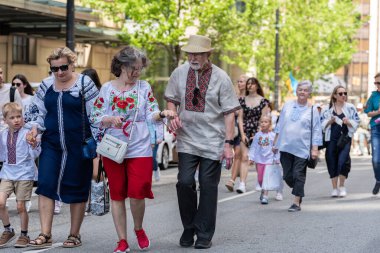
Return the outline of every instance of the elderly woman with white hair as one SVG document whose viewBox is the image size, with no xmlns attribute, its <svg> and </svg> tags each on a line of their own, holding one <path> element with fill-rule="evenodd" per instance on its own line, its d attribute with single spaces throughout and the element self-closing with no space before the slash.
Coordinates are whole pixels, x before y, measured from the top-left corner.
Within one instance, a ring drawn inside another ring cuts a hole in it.
<svg viewBox="0 0 380 253">
<path fill-rule="evenodd" d="M 283 168 L 284 174 L 283 178 L 289 187 L 293 188 L 292 193 L 295 197 L 293 203 L 288 210 L 290 212 L 296 212 L 301 210 L 302 197 L 304 197 L 304 187 L 306 179 L 306 171 L 309 155 L 315 160 L 318 156 L 318 146 L 322 144 L 322 135 L 320 117 L 317 108 L 308 103 L 308 99 L 312 92 L 312 85 L 310 81 L 306 80 L 299 83 L 296 90 L 297 100 L 287 102 L 282 109 L 278 123 L 275 129 L 276 137 L 274 141 L 274 152 L 280 151 L 280 160 Z"/>
</svg>

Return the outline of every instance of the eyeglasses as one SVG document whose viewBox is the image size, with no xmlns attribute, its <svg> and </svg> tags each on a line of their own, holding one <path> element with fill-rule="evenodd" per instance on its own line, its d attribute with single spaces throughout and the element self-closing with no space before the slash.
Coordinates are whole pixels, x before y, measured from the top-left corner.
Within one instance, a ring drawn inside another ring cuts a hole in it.
<svg viewBox="0 0 380 253">
<path fill-rule="evenodd" d="M 337 93 L 339 96 L 344 96 L 342 95 L 347 96 L 347 92 L 341 92 Z"/>
<path fill-rule="evenodd" d="M 200 96 L 200 91 L 198 87 L 195 87 L 194 91 L 193 96 L 192 102 L 193 106 L 197 106 L 199 101 L 198 100 L 199 94 Z"/>
<path fill-rule="evenodd" d="M 56 72 L 60 71 L 59 70 L 63 71 L 67 71 L 69 67 L 69 65 L 65 64 L 66 65 L 56 66 L 50 66 L 50 70 L 55 73 Z"/>
<path fill-rule="evenodd" d="M 380 82 L 374 82 L 375 85 L 380 85 Z"/>
<path fill-rule="evenodd" d="M 129 69 L 133 72 L 141 72 L 139 73 L 143 72 L 144 68 L 145 67 L 138 67 L 130 66 Z"/>
<path fill-rule="evenodd" d="M 19 87 L 23 84 L 22 83 L 18 83 L 14 82 L 13 81 L 12 86 L 16 86 Z"/>
</svg>

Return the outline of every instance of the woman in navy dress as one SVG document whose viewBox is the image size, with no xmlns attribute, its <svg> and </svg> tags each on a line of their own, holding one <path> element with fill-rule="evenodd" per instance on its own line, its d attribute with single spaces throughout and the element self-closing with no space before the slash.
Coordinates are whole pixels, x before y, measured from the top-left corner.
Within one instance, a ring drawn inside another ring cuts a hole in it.
<svg viewBox="0 0 380 253">
<path fill-rule="evenodd" d="M 30 246 L 38 248 L 44 248 L 52 245 L 51 234 L 55 199 L 70 204 L 71 226 L 68 238 L 64 243 L 62 247 L 76 247 L 81 245 L 80 230 L 84 215 L 86 202 L 88 198 L 92 173 L 92 159 L 84 159 L 81 151 L 83 136 L 83 118 L 85 122 L 85 131 L 86 138 L 91 136 L 91 132 L 88 117 L 93 104 L 98 94 L 98 89 L 90 78 L 74 72 L 74 64 L 77 56 L 68 47 L 56 49 L 47 59 L 53 75 L 43 80 L 26 115 L 27 126 L 31 127 L 31 134 L 36 138 L 38 131 L 42 133 L 41 142 L 42 152 L 40 156 L 39 165 L 38 187 L 36 192 L 39 196 L 39 204 L 41 228 L 41 232 L 38 237 L 30 242 Z M 86 114 L 82 114 L 82 83 L 84 87 L 84 94 Z"/>
</svg>

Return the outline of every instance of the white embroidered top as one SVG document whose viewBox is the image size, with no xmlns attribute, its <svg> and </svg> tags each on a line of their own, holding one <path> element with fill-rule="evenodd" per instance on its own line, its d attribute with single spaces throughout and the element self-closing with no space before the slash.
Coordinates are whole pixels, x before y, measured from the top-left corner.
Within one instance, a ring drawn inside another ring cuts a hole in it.
<svg viewBox="0 0 380 253">
<path fill-rule="evenodd" d="M 150 144 L 150 136 L 147 124 L 147 121 L 151 121 L 154 124 L 162 124 L 162 121 L 157 122 L 153 119 L 153 115 L 159 112 L 157 101 L 153 95 L 151 87 L 149 83 L 141 80 L 136 83 L 131 89 L 122 92 L 115 88 L 110 81 L 102 85 L 98 98 L 95 102 L 91 112 L 90 123 L 98 127 L 97 141 L 100 141 L 101 137 L 106 133 L 111 135 L 123 141 L 128 142 L 133 119 L 136 112 L 138 112 L 138 114 L 133 132 L 133 134 L 129 143 L 126 158 L 143 157 L 152 157 L 152 150 Z M 101 122 L 104 116 L 119 116 L 123 117 L 125 122 L 121 128 L 114 127 L 114 126 L 104 129 Z M 137 83 L 140 83 L 139 96 L 138 95 L 138 87 Z M 137 102 L 139 98 L 138 107 L 137 109 Z"/>
</svg>

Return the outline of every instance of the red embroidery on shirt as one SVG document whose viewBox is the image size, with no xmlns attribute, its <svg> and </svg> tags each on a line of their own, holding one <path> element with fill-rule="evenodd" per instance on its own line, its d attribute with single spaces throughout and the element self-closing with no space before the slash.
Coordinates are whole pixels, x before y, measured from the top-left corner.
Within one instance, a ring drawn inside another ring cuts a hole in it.
<svg viewBox="0 0 380 253">
<path fill-rule="evenodd" d="M 13 132 L 13 140 L 12 138 L 12 134 L 9 130 L 7 138 L 8 159 L 8 164 L 16 164 L 16 145 L 18 134 L 18 130 L 17 132 Z M 11 142 L 12 139 L 12 144 Z"/>
<path fill-rule="evenodd" d="M 194 90 L 196 87 L 196 79 L 195 70 L 189 67 L 186 84 L 185 103 L 185 109 L 189 111 L 204 112 L 205 108 L 205 100 L 206 94 L 211 77 L 212 71 L 212 67 L 211 63 L 204 65 L 203 69 L 198 71 L 198 75 L 199 83 L 198 81 L 199 91 L 199 96 L 196 98 L 198 102 L 195 106 L 193 103 L 194 94 Z"/>
</svg>

